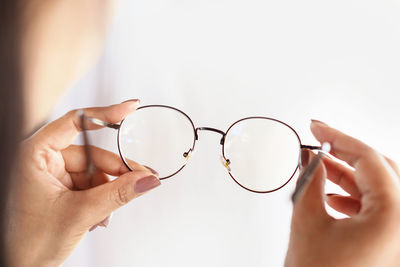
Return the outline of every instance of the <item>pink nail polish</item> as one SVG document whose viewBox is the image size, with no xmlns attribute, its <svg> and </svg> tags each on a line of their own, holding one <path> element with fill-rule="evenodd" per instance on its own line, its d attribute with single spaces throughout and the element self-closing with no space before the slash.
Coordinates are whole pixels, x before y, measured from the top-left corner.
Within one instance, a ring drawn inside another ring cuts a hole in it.
<svg viewBox="0 0 400 267">
<path fill-rule="evenodd" d="M 136 102 L 140 103 L 140 99 L 131 99 L 121 102 L 122 105 L 122 103 L 131 102 Z"/>
<path fill-rule="evenodd" d="M 134 188 L 136 193 L 143 193 L 148 191 L 160 185 L 161 184 L 159 179 L 155 176 L 154 175 L 150 175 L 140 179 L 137 182 L 136 180 L 135 186 Z"/>
<path fill-rule="evenodd" d="M 108 216 L 108 217 L 103 220 L 103 221 L 98 224 L 98 226 L 105 227 L 107 227 L 109 224 L 110 220 L 110 216 Z"/>
<path fill-rule="evenodd" d="M 92 226 L 89 230 L 89 232 L 91 232 L 97 228 L 98 226 L 99 225 L 96 225 Z"/>
<path fill-rule="evenodd" d="M 306 149 L 302 149 L 301 152 L 301 166 L 299 167 L 303 168 L 307 167 L 308 163 L 309 165 L 310 152 Z"/>
<path fill-rule="evenodd" d="M 329 193 L 325 195 L 329 196 L 327 197 L 336 196 L 338 195 L 333 193 Z"/>
<path fill-rule="evenodd" d="M 321 125 L 328 126 L 327 124 L 323 122 L 318 120 L 312 119 L 311 121 L 312 123 L 316 123 Z"/>
</svg>

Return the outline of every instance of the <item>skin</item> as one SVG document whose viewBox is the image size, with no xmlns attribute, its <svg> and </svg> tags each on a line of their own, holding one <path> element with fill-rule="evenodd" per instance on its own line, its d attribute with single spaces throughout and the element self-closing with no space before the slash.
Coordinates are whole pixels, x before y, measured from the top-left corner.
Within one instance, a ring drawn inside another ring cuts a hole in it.
<svg viewBox="0 0 400 267">
<path fill-rule="evenodd" d="M 90 148 L 95 170 L 93 177 L 87 174 L 86 156 L 83 147 L 70 145 L 80 131 L 80 121 L 76 111 L 71 111 L 64 116 L 46 126 L 22 144 L 21 151 L 20 167 L 13 182 L 10 203 L 10 223 L 8 231 L 8 253 L 12 266 L 59 266 L 69 255 L 87 232 L 95 225 L 104 220 L 111 212 L 160 184 L 159 179 L 143 166 L 131 161 L 129 165 L 134 166 L 134 171 L 130 172 L 125 166 L 118 155 L 95 147 Z M 85 114 L 112 123 L 119 122 L 124 117 L 135 110 L 139 104 L 136 100 L 103 108 L 95 108 L 85 109 Z M 107 175 L 119 177 L 110 182 Z M 143 181 L 147 182 L 147 186 L 143 192 Z M 91 126 L 92 130 L 99 126 Z"/>
<path fill-rule="evenodd" d="M 134 162 L 134 172 L 129 172 L 118 156 L 110 152 L 94 147 L 90 149 L 95 170 L 90 182 L 87 172 L 85 152 L 82 147 L 71 145 L 80 130 L 80 121 L 76 111 L 71 111 L 61 118 L 49 124 L 21 144 L 18 170 L 11 186 L 8 212 L 9 224 L 7 231 L 7 246 L 10 266 L 59 266 L 65 260 L 88 230 L 97 225 L 106 226 L 108 217 L 111 212 L 160 184 L 159 179 L 148 169 Z M 26 119 L 24 133 L 30 133 L 45 121 L 54 104 L 62 93 L 90 68 L 98 57 L 103 45 L 114 4 L 112 0 L 63 0 L 59 1 L 41 0 L 25 1 L 21 7 L 22 23 L 22 52 Z M 118 123 L 138 107 L 139 101 L 130 101 L 109 107 L 85 109 L 85 114 L 111 123 Z M 111 183 L 107 175 L 118 177 Z M 98 129 L 101 127 L 90 125 L 90 129 Z"/>
<path fill-rule="evenodd" d="M 76 111 L 71 111 L 61 118 L 45 127 L 21 144 L 20 164 L 11 188 L 9 217 L 10 223 L 7 232 L 10 266 L 58 266 L 66 259 L 88 230 L 106 218 L 111 212 L 147 191 L 138 192 L 138 182 L 153 176 L 153 186 L 159 185 L 159 181 L 147 168 L 132 162 L 136 172 L 128 172 L 117 155 L 94 147 L 90 148 L 96 170 L 90 183 L 86 170 L 86 157 L 82 147 L 71 145 L 81 128 Z M 316 138 L 321 142 L 330 142 L 333 148 L 332 155 L 349 163 L 353 169 L 326 158 L 319 167 L 312 181 L 294 207 L 292 221 L 290 242 L 285 267 L 320 266 L 398 266 L 400 234 L 398 223 L 400 219 L 400 199 L 399 170 L 393 162 L 359 141 L 321 123 L 313 123 L 311 128 Z M 114 2 L 110 0 L 64 0 L 60 1 L 32 0 L 24 2 L 23 17 L 23 69 L 26 101 L 26 132 L 30 132 L 45 120 L 57 98 L 93 64 L 102 48 Z M 109 107 L 85 109 L 86 115 L 116 124 L 137 108 L 138 102 L 131 101 Z M 324 196 L 323 185 L 326 177 L 339 185 L 352 196 Z M 326 213 L 324 206 L 325 198 L 331 207 L 351 217 L 343 220 L 335 220 Z M 110 183 L 107 175 L 119 177 Z M 90 126 L 94 130 L 99 128 Z"/>
<path fill-rule="evenodd" d="M 331 155 L 348 163 L 351 168 L 326 157 L 314 175 L 313 179 L 298 202 L 294 206 L 291 229 L 290 243 L 285 263 L 285 267 L 321 266 L 328 267 L 332 266 L 373 267 L 383 266 L 388 267 L 400 266 L 400 229 L 398 225 L 400 218 L 400 171 L 396 164 L 367 145 L 320 122 L 313 122 L 310 127 L 314 135 L 321 143 L 328 142 L 332 145 Z M 326 178 L 337 184 L 351 196 L 324 195 L 324 182 Z M 349 218 L 338 220 L 328 215 L 324 207 L 325 199 L 332 208 L 349 216 Z"/>
</svg>

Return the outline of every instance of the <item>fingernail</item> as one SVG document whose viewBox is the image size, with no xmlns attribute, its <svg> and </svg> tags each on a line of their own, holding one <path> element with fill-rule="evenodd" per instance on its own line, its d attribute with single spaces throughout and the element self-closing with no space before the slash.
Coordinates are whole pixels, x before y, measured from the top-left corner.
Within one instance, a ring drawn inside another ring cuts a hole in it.
<svg viewBox="0 0 400 267">
<path fill-rule="evenodd" d="M 329 193 L 325 195 L 329 196 L 327 197 L 336 196 L 338 195 L 333 193 Z"/>
<path fill-rule="evenodd" d="M 148 166 L 144 165 L 143 166 L 151 171 L 154 175 L 159 176 L 159 173 L 152 168 Z"/>
<path fill-rule="evenodd" d="M 310 155 L 308 149 L 302 149 L 301 152 L 301 167 L 304 168 L 309 164 L 309 157 Z"/>
<path fill-rule="evenodd" d="M 124 101 L 120 104 L 124 103 L 129 102 L 135 102 L 140 103 L 140 99 L 130 99 L 128 100 Z"/>
<path fill-rule="evenodd" d="M 323 122 L 318 120 L 312 119 L 311 122 L 314 123 L 319 124 L 325 126 L 329 126 L 327 124 Z"/>
<path fill-rule="evenodd" d="M 108 217 L 103 220 L 103 221 L 98 224 L 98 226 L 105 227 L 107 227 L 109 225 L 110 221 L 110 216 L 108 216 Z"/>
<path fill-rule="evenodd" d="M 96 225 L 92 226 L 89 230 L 89 232 L 91 232 L 97 228 L 98 226 L 99 225 Z"/>
<path fill-rule="evenodd" d="M 138 193 L 143 193 L 148 191 L 160 185 L 161 183 L 159 179 L 156 176 L 152 175 L 151 176 L 147 176 L 136 181 L 135 186 L 135 192 Z"/>
</svg>

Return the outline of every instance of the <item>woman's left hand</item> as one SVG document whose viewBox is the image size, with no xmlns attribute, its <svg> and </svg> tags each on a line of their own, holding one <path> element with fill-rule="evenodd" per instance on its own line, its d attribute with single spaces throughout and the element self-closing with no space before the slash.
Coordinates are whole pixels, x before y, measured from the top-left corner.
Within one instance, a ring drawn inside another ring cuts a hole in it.
<svg viewBox="0 0 400 267">
<path fill-rule="evenodd" d="M 90 148 L 95 171 L 92 177 L 88 176 L 86 170 L 86 159 L 84 147 L 71 145 L 80 131 L 78 111 L 71 111 L 64 116 L 46 126 L 22 144 L 20 159 L 10 195 L 10 226 L 8 230 L 8 253 L 12 266 L 58 266 L 65 260 L 88 230 L 103 220 L 113 211 L 160 184 L 159 179 L 148 169 L 138 164 L 133 163 L 136 169 L 131 173 L 125 166 L 118 155 L 95 147 Z M 120 104 L 102 108 L 91 108 L 83 110 L 87 116 L 94 117 L 110 123 L 117 123 L 138 107 L 138 101 L 130 101 Z M 110 182 L 107 175 L 120 177 Z"/>
</svg>

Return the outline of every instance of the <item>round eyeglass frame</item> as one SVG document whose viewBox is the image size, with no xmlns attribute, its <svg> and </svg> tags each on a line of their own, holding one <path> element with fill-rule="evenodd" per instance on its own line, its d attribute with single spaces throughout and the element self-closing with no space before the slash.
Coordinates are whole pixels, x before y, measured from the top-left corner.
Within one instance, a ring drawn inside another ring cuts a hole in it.
<svg viewBox="0 0 400 267">
<path fill-rule="evenodd" d="M 288 180 L 282 185 L 276 188 L 271 190 L 261 191 L 251 189 L 245 186 L 238 182 L 236 178 L 232 175 L 232 173 L 228 171 L 228 172 L 231 177 L 238 185 L 247 190 L 256 193 L 271 193 L 276 191 L 282 188 L 288 184 L 296 173 L 299 167 L 300 160 L 300 156 L 302 145 L 300 137 L 296 131 L 289 125 L 279 120 L 272 118 L 260 116 L 251 116 L 253 117 L 248 117 L 240 119 L 232 124 L 228 129 L 225 134 L 225 136 L 227 136 L 230 130 L 237 124 L 241 122 L 246 120 L 257 119 L 263 119 L 273 121 L 281 124 L 284 126 L 288 127 L 295 135 L 296 136 L 299 143 L 299 157 L 298 164 L 296 164 L 296 167 L 294 171 Z M 225 141 L 222 147 L 222 155 L 225 160 L 227 160 L 226 156 L 225 155 Z"/>
<path fill-rule="evenodd" d="M 144 106 L 138 107 L 136 111 L 147 108 L 153 108 L 151 107 L 162 108 L 166 108 L 171 109 L 180 113 L 186 117 L 189 121 L 192 127 L 194 133 L 193 144 L 189 151 L 194 151 L 195 145 L 198 138 L 197 139 L 196 129 L 194 124 L 190 117 L 187 114 L 180 110 L 174 107 L 163 105 L 148 105 Z M 121 147 L 121 142 L 120 144 L 121 139 L 120 134 L 121 136 L 121 129 L 125 120 L 125 119 L 121 121 L 121 122 L 118 129 L 117 140 L 118 150 L 121 158 L 126 167 L 131 171 L 133 171 L 133 170 L 129 165 L 126 159 L 123 154 Z M 187 162 L 182 166 L 177 170 L 177 171 L 172 174 L 165 177 L 160 178 L 160 180 L 165 180 L 175 175 L 181 171 L 187 164 Z"/>
<path fill-rule="evenodd" d="M 196 142 L 198 139 L 198 130 L 204 130 L 213 131 L 221 134 L 222 136 L 220 143 L 222 147 L 222 156 L 225 161 L 229 160 L 225 157 L 225 138 L 228 134 L 231 129 L 237 124 L 245 120 L 256 119 L 264 119 L 272 121 L 279 123 L 288 128 L 294 133 L 299 143 L 299 160 L 297 165 L 293 173 L 284 184 L 274 189 L 265 191 L 260 191 L 254 190 L 245 186 L 238 182 L 236 178 L 232 174 L 228 169 L 228 172 L 233 181 L 241 187 L 246 190 L 255 193 L 261 193 L 261 194 L 274 192 L 282 188 L 288 184 L 292 179 L 301 165 L 301 149 L 320 149 L 320 146 L 313 146 L 303 145 L 300 138 L 299 134 L 295 131 L 293 127 L 284 122 L 274 118 L 259 116 L 253 116 L 240 119 L 231 124 L 226 132 L 217 129 L 206 127 L 196 127 L 192 120 L 186 113 L 179 109 L 171 106 L 165 105 L 147 105 L 145 106 L 140 106 L 137 110 L 156 107 L 157 108 L 165 108 L 173 110 L 178 112 L 188 119 L 192 127 L 193 131 L 193 143 L 192 148 L 188 151 L 193 152 L 195 148 Z M 118 150 L 121 158 L 126 167 L 131 171 L 134 171 L 129 165 L 126 159 L 123 154 L 121 147 L 121 129 L 123 126 L 125 119 L 118 125 L 113 126 L 107 125 L 107 126 L 118 130 L 117 139 Z M 187 164 L 187 162 L 176 171 L 172 174 L 165 177 L 160 178 L 160 180 L 165 180 L 175 175 L 181 171 Z"/>
</svg>

